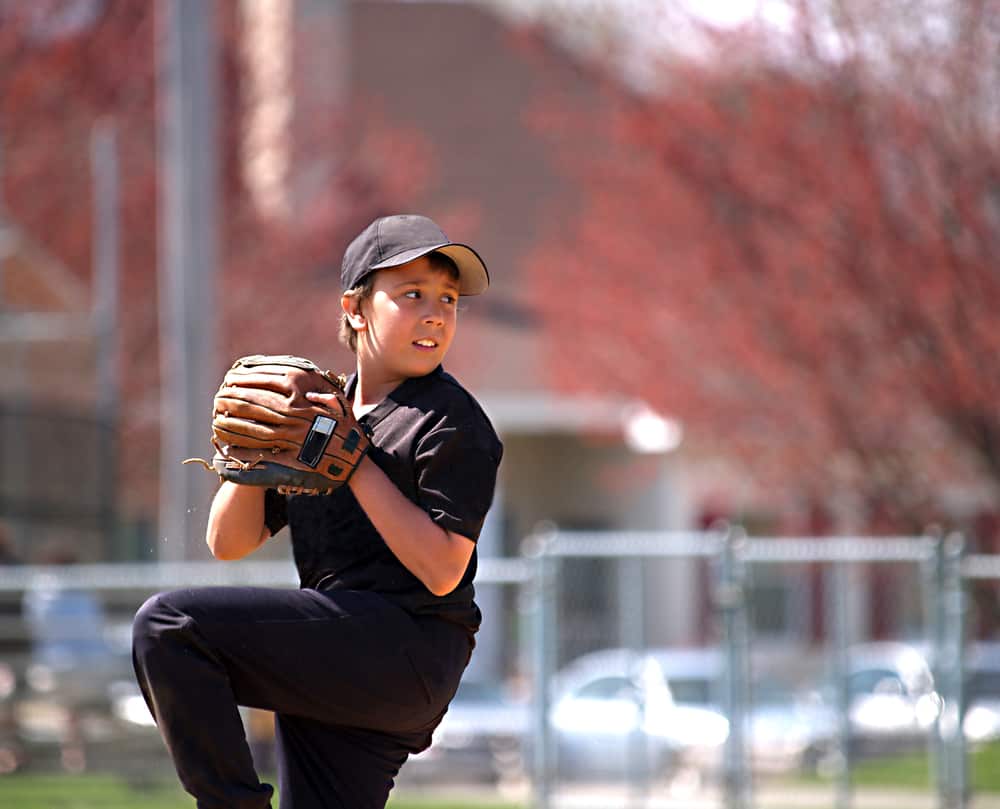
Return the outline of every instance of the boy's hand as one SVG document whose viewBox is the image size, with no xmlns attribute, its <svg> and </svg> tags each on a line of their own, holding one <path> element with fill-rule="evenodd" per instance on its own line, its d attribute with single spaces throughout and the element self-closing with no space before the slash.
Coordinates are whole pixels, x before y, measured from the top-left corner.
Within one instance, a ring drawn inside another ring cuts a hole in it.
<svg viewBox="0 0 1000 809">
<path fill-rule="evenodd" d="M 217 451 L 210 465 L 224 481 L 278 489 L 286 493 L 327 494 L 348 481 L 368 450 L 369 443 L 343 395 L 342 380 L 306 359 L 288 356 L 256 355 L 239 359 L 227 373 L 215 398 L 212 428 L 214 445 Z"/>
<path fill-rule="evenodd" d="M 311 401 L 331 407 L 339 407 L 342 402 L 344 409 L 350 410 L 350 408 L 343 395 L 335 393 L 324 393 L 309 391 L 304 396 Z"/>
</svg>

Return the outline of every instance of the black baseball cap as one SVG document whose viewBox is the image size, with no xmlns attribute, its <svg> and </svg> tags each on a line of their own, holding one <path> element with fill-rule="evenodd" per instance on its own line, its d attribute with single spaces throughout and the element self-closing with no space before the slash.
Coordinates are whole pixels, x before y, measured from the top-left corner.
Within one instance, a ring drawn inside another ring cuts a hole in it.
<svg viewBox="0 0 1000 809">
<path fill-rule="evenodd" d="M 342 289 L 352 289 L 373 271 L 400 266 L 432 252 L 439 252 L 452 259 L 459 271 L 459 295 L 476 295 L 485 291 L 489 284 L 489 276 L 485 263 L 475 250 L 467 245 L 451 242 L 437 224 L 427 217 L 409 214 L 381 217 L 373 222 L 352 241 L 345 251 L 341 271 Z"/>
</svg>

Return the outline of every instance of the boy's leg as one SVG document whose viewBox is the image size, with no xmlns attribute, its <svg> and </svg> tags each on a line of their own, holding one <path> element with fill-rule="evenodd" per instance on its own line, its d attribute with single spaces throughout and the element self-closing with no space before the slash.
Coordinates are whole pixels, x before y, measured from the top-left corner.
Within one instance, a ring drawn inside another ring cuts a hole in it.
<svg viewBox="0 0 1000 809">
<path fill-rule="evenodd" d="M 281 809 L 383 809 L 397 774 L 409 752 L 396 738 L 385 734 L 330 725 L 303 718 L 277 714 L 275 724 L 278 751 Z"/>
<path fill-rule="evenodd" d="M 138 611 L 133 624 L 133 663 L 138 683 L 170 753 L 182 785 L 196 798 L 199 809 L 268 809 L 274 788 L 258 780 L 229 676 L 216 651 L 182 607 L 174 607 L 171 592 L 150 598 Z"/>
<path fill-rule="evenodd" d="M 319 593 L 308 590 L 269 590 L 254 588 L 202 588 L 161 594 L 147 601 L 136 616 L 133 653 L 137 677 L 173 758 L 183 785 L 198 799 L 199 809 L 260 809 L 269 805 L 270 788 L 257 780 L 236 705 L 243 704 L 335 725 L 378 731 L 393 737 L 402 749 L 420 750 L 454 690 L 463 665 L 461 645 L 447 641 L 448 652 L 441 658 L 439 641 L 430 641 L 410 616 L 376 594 L 352 592 Z"/>
</svg>

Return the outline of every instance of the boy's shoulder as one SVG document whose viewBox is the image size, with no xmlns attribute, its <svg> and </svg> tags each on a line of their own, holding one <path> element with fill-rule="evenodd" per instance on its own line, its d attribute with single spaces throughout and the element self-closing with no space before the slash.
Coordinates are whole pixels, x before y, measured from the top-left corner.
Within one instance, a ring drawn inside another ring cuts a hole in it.
<svg viewBox="0 0 1000 809">
<path fill-rule="evenodd" d="M 461 427 L 475 427 L 487 432 L 490 437 L 499 442 L 492 424 L 484 409 L 474 395 L 449 373 L 440 368 L 422 380 L 417 398 L 421 400 L 420 405 L 427 408 L 439 417 L 448 421 L 451 425 Z"/>
</svg>

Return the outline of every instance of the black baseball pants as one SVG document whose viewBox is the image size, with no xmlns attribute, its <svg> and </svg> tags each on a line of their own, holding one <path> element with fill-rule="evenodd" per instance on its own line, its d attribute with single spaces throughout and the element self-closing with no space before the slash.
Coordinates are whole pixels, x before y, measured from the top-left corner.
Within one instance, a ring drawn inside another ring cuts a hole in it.
<svg viewBox="0 0 1000 809">
<path fill-rule="evenodd" d="M 413 616 L 375 592 L 211 587 L 172 591 L 153 596 L 138 610 L 133 627 L 133 658 L 137 679 L 170 753 L 184 788 L 196 798 L 198 809 L 264 809 L 271 806 L 272 786 L 259 782 L 237 706 L 241 705 L 274 711 L 281 809 L 383 809 L 397 772 L 409 754 L 424 749 L 456 689 L 473 643 L 465 629 L 437 618 Z"/>
</svg>

